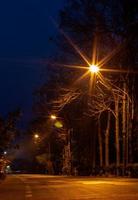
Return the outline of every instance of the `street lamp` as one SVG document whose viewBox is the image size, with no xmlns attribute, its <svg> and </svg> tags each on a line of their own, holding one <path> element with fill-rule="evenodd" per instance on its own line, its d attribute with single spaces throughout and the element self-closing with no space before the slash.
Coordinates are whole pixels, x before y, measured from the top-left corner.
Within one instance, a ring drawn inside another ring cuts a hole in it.
<svg viewBox="0 0 138 200">
<path fill-rule="evenodd" d="M 89 66 L 89 71 L 92 73 L 98 73 L 100 69 L 97 65 L 92 64 L 92 65 Z"/>
<path fill-rule="evenodd" d="M 56 120 L 57 118 L 57 116 L 53 114 L 49 117 L 53 120 Z"/>
<path fill-rule="evenodd" d="M 4 151 L 4 155 L 7 155 L 7 151 Z"/>
<path fill-rule="evenodd" d="M 38 139 L 39 137 L 38 133 L 37 135 L 36 133 L 34 136 L 35 139 Z"/>
<path fill-rule="evenodd" d="M 53 122 L 54 120 L 54 126 L 57 128 L 62 128 L 63 126 L 63 124 L 61 120 L 56 120 L 60 118 L 55 115 L 56 114 L 51 114 L 53 115 L 50 115 L 50 118 Z"/>
<path fill-rule="evenodd" d="M 68 168 L 66 172 L 66 174 L 70 175 L 72 170 L 72 165 L 71 150 L 71 131 L 74 129 L 68 129 L 67 127 L 67 131 L 65 138 L 66 143 L 64 147 L 64 154 L 67 154 L 63 156 L 65 157 L 64 158 L 66 161 L 63 161 L 66 163 L 67 162 L 67 166 Z M 54 121 L 54 126 L 59 129 L 60 129 L 64 130 L 62 128 L 65 126 L 64 121 L 66 120 L 62 119 L 64 118 L 58 117 L 54 114 L 52 114 L 51 116 L 50 114 L 50 119 Z M 49 148 L 50 150 L 50 147 Z"/>
</svg>

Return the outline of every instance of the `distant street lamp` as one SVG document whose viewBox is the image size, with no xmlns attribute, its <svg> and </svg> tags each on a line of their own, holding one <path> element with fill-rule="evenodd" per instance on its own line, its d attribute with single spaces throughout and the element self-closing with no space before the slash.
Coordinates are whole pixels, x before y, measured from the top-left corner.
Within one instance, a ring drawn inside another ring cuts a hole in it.
<svg viewBox="0 0 138 200">
<path fill-rule="evenodd" d="M 57 118 L 57 116 L 53 114 L 49 117 L 53 120 L 56 120 Z"/>
<path fill-rule="evenodd" d="M 34 137 L 36 139 L 38 139 L 40 136 L 37 134 L 35 134 Z"/>
<path fill-rule="evenodd" d="M 73 129 L 67 129 L 69 128 L 66 129 L 67 131 L 65 138 L 66 143 L 64 147 L 64 154 L 65 154 L 64 156 L 65 162 L 67 166 L 68 170 L 67 168 L 65 173 L 68 175 L 71 175 L 72 169 L 72 162 L 71 147 L 71 131 L 72 133 Z M 65 123 L 64 124 L 65 120 L 63 118 L 59 117 L 54 114 L 52 114 L 51 116 L 50 114 L 50 119 L 54 121 L 54 126 L 59 129 L 62 129 L 64 127 Z"/>
<path fill-rule="evenodd" d="M 4 155 L 7 155 L 7 151 L 4 151 Z"/>
<path fill-rule="evenodd" d="M 39 144 L 40 140 L 40 135 L 36 133 L 35 132 L 33 136 L 34 142 L 35 144 Z"/>
</svg>

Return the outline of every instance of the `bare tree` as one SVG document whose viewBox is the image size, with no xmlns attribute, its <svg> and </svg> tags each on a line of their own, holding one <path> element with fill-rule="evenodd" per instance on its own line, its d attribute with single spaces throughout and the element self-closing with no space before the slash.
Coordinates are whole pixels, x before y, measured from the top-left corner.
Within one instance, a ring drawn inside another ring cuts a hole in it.
<svg viewBox="0 0 138 200">
<path fill-rule="evenodd" d="M 98 135 L 99 149 L 99 155 L 100 163 L 100 167 L 103 167 L 103 145 L 102 138 L 101 125 L 101 121 L 99 117 L 98 122 Z"/>
<path fill-rule="evenodd" d="M 110 123 L 111 119 L 111 113 L 109 110 L 108 112 L 107 116 L 108 114 L 107 119 L 107 125 L 105 135 L 105 167 L 108 168 L 109 166 L 109 143 L 110 129 L 111 123 L 110 125 L 111 121 Z"/>
</svg>

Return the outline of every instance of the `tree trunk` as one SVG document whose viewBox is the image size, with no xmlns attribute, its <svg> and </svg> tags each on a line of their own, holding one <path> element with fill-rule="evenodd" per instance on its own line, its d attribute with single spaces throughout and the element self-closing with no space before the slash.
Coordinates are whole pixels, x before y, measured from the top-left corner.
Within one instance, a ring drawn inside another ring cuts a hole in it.
<svg viewBox="0 0 138 200">
<path fill-rule="evenodd" d="M 128 123 L 129 129 L 128 139 L 129 141 L 128 147 L 129 149 L 129 156 L 128 154 L 129 159 L 129 163 L 133 163 L 133 157 L 132 144 L 132 140 L 133 128 L 134 114 L 134 90 L 132 87 L 132 99 L 131 110 L 131 114 L 129 116 L 129 123 L 128 121 L 129 125 Z"/>
<path fill-rule="evenodd" d="M 116 172 L 118 176 L 119 174 L 120 159 L 120 151 L 119 136 L 119 98 L 118 94 L 116 97 L 114 94 L 115 106 L 115 117 L 116 115 L 115 120 L 115 137 L 116 151 Z"/>
<path fill-rule="evenodd" d="M 127 112 L 126 110 L 127 114 L 126 112 L 127 116 L 127 120 L 126 125 L 127 125 L 126 132 L 126 165 L 128 165 L 129 161 L 129 134 L 131 130 L 130 129 L 130 119 L 131 121 L 130 116 L 130 104 L 129 99 L 127 99 L 126 106 Z"/>
<path fill-rule="evenodd" d="M 92 163 L 92 167 L 95 174 L 96 160 L 96 135 L 94 132 L 93 138 L 93 142 L 92 151 L 93 156 Z"/>
<path fill-rule="evenodd" d="M 107 121 L 107 125 L 105 135 L 105 167 L 108 168 L 109 166 L 109 142 L 110 128 L 111 114 L 109 110 L 108 112 Z"/>
<path fill-rule="evenodd" d="M 126 84 L 124 81 L 123 85 L 123 89 L 124 93 L 123 92 L 122 107 L 122 129 L 123 143 L 122 147 L 123 149 L 122 157 L 123 167 L 123 175 L 125 175 L 126 161 L 126 142 L 127 138 L 126 133 L 126 116 L 127 118 L 126 111 Z"/>
<path fill-rule="evenodd" d="M 98 119 L 98 137 L 99 147 L 99 151 L 100 165 L 101 169 L 103 166 L 103 149 L 102 140 L 101 127 L 100 119 Z"/>
</svg>

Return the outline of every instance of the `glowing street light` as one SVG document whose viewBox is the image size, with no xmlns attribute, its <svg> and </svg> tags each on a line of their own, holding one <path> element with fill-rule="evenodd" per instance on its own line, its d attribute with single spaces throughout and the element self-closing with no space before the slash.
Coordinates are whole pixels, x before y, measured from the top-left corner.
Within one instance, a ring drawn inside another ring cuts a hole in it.
<svg viewBox="0 0 138 200">
<path fill-rule="evenodd" d="M 50 116 L 51 120 L 57 121 L 54 123 L 54 126 L 57 128 L 62 128 L 63 126 L 63 125 L 62 121 L 58 121 L 57 118 L 57 116 L 56 115 L 52 115 Z"/>
<path fill-rule="evenodd" d="M 89 71 L 92 73 L 98 73 L 100 69 L 98 69 L 100 68 L 96 65 L 93 64 L 89 66 Z"/>
<path fill-rule="evenodd" d="M 56 115 L 52 115 L 49 117 L 53 120 L 56 120 L 57 118 L 57 116 Z"/>
<path fill-rule="evenodd" d="M 35 139 L 38 139 L 39 137 L 38 133 L 37 135 L 36 133 L 34 136 Z"/>
</svg>

